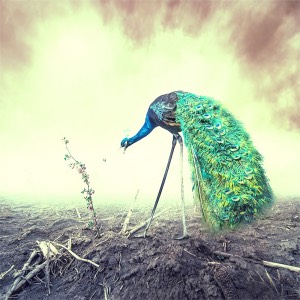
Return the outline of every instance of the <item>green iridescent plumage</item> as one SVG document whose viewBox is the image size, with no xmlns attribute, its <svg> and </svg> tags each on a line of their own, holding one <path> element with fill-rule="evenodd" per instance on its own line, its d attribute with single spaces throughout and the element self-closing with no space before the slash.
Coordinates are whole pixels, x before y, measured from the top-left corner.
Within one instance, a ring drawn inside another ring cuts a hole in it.
<svg viewBox="0 0 300 300">
<path fill-rule="evenodd" d="M 196 196 L 199 201 L 205 221 L 212 227 L 217 229 L 235 226 L 240 223 L 251 221 L 265 207 L 273 202 L 273 195 L 262 165 L 262 156 L 255 148 L 248 134 L 240 122 L 214 99 L 183 92 L 176 92 L 178 98 L 176 112 L 176 121 L 180 123 L 186 145 L 188 149 L 189 157 Z"/>
</svg>

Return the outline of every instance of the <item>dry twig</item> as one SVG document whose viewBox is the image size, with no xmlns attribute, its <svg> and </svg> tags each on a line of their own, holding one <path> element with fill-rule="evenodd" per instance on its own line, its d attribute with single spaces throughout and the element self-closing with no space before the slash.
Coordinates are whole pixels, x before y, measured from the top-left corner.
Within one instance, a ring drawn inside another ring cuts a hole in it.
<svg viewBox="0 0 300 300">
<path fill-rule="evenodd" d="M 47 242 L 47 253 L 45 269 L 46 286 L 48 291 L 48 295 L 50 295 L 50 275 L 49 268 L 50 252 L 50 244 L 51 246 L 50 242 Z"/>
<path fill-rule="evenodd" d="M 130 207 L 128 211 L 128 213 L 124 221 L 123 227 L 120 233 L 123 234 L 125 234 L 127 232 L 130 219 L 132 215 L 133 210 L 133 206 L 137 199 L 139 193 L 139 189 L 138 188 L 136 195 L 134 199 L 131 203 Z"/>
<path fill-rule="evenodd" d="M 81 215 L 78 209 L 79 208 L 75 208 L 78 218 L 81 219 Z"/>
<path fill-rule="evenodd" d="M 104 299 L 107 300 L 108 300 L 109 288 L 110 287 L 107 287 L 104 283 L 103 287 L 104 293 Z"/>
<path fill-rule="evenodd" d="M 67 246 L 67 247 L 70 251 L 72 246 L 72 242 L 71 238 L 69 238 Z"/>
<path fill-rule="evenodd" d="M 129 231 L 127 237 L 129 237 L 137 231 L 147 225 L 150 220 L 150 218 L 145 221 L 144 221 Z M 157 218 L 159 216 L 169 210 L 170 209 L 166 209 L 166 210 L 160 212 L 153 216 L 153 219 Z"/>
<path fill-rule="evenodd" d="M 26 262 L 23 266 L 21 270 L 21 271 L 16 272 L 15 276 L 13 277 L 15 278 L 20 276 L 20 274 L 24 274 L 25 271 L 27 271 L 30 264 L 33 259 L 37 254 L 38 253 L 37 250 L 33 250 L 33 251 L 30 256 Z M 22 279 L 18 278 L 16 280 L 20 281 Z"/>
<path fill-rule="evenodd" d="M 34 276 L 45 267 L 46 263 L 46 261 L 40 265 L 36 266 L 36 268 L 28 273 L 22 280 L 21 277 L 18 277 L 14 282 L 11 288 L 7 293 L 5 299 L 6 300 L 8 300 L 11 295 L 19 289 Z"/>
<path fill-rule="evenodd" d="M 66 250 L 73 256 L 78 260 L 86 262 L 91 264 L 97 267 L 98 269 L 100 266 L 98 264 L 90 260 L 86 259 L 80 257 L 75 253 L 74 252 L 63 245 L 56 242 L 52 242 L 54 243 L 58 246 L 64 248 Z"/>
<path fill-rule="evenodd" d="M 6 271 L 1 273 L 0 276 L 0 280 L 3 279 L 6 275 L 7 274 L 14 268 L 14 265 L 13 265 Z"/>
<path fill-rule="evenodd" d="M 284 268 L 289 270 L 292 271 L 300 273 L 300 267 L 293 266 L 277 263 L 261 260 L 262 261 L 257 261 L 259 262 L 265 266 L 276 268 Z M 237 257 L 242 257 L 237 255 L 236 255 L 219 251 L 214 251 L 214 254 L 219 255 L 226 257 L 236 256 Z"/>
<path fill-rule="evenodd" d="M 45 259 L 47 259 L 49 252 L 49 257 L 51 258 L 55 257 L 58 253 L 58 251 L 53 245 L 51 242 L 47 242 L 43 241 L 42 242 L 36 241 L 37 244 L 40 248 L 42 252 Z"/>
<path fill-rule="evenodd" d="M 268 279 L 270 283 L 275 290 L 278 295 L 279 295 L 279 293 L 274 282 L 272 278 L 266 269 L 265 268 L 265 272 Z"/>
</svg>

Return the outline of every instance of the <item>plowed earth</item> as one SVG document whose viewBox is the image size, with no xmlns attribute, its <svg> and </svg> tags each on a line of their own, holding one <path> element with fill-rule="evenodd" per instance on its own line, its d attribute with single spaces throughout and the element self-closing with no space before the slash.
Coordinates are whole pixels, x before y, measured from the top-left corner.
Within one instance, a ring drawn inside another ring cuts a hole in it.
<svg viewBox="0 0 300 300">
<path fill-rule="evenodd" d="M 32 206 L 16 206 L 4 201 L 0 209 L 0 299 L 6 298 L 16 278 L 23 279 L 39 265 L 46 261 L 36 242 L 51 241 L 59 253 L 47 261 L 47 268 L 43 268 L 11 295 L 9 299 L 50 299 L 54 300 L 71 299 L 83 300 L 92 299 L 164 299 L 261 299 L 300 299 L 300 273 L 283 267 L 268 266 L 262 261 L 300 267 L 300 200 L 278 201 L 267 214 L 251 224 L 232 231 L 213 233 L 203 225 L 199 214 L 193 211 L 193 207 L 187 207 L 187 221 L 190 238 L 183 240 L 173 240 L 174 235 L 180 235 L 182 229 L 180 208 L 173 206 L 154 220 L 146 239 L 128 238 L 120 233 L 128 208 L 108 206 L 96 207 L 101 229 L 101 237 L 95 239 L 95 231 L 85 229 L 88 217 L 84 208 L 79 210 L 83 218 L 79 218 L 75 208 L 52 208 Z M 149 209 L 134 209 L 129 228 L 149 218 Z M 19 273 L 35 249 L 37 253 L 26 269 Z M 85 261 L 80 260 L 55 242 L 68 248 Z M 159 207 L 159 211 L 166 209 Z"/>
</svg>

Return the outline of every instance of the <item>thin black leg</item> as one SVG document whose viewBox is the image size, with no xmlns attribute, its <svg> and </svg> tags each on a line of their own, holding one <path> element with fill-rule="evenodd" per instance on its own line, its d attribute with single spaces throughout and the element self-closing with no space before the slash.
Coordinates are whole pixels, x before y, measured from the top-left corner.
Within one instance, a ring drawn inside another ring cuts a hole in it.
<svg viewBox="0 0 300 300">
<path fill-rule="evenodd" d="M 180 145 L 180 165 L 181 183 L 181 200 L 182 216 L 183 232 L 182 236 L 178 237 L 174 238 L 178 240 L 184 239 L 189 237 L 188 235 L 186 223 L 185 210 L 184 190 L 183 177 L 183 142 L 182 138 L 178 133 L 177 139 Z"/>
<path fill-rule="evenodd" d="M 151 213 L 150 219 L 143 234 L 134 236 L 137 237 L 143 237 L 145 238 L 147 234 L 147 232 L 152 222 L 154 214 L 155 214 L 156 208 L 158 204 L 167 176 L 170 165 L 174 151 L 177 141 L 177 135 L 173 135 L 172 145 L 168 161 L 165 171 L 160 187 L 157 197 L 155 201 L 154 206 Z"/>
</svg>

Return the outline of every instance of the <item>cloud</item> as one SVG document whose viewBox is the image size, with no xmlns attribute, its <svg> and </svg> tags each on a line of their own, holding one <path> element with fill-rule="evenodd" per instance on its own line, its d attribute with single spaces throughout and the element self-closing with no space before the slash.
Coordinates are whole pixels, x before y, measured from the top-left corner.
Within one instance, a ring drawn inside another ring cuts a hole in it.
<svg viewBox="0 0 300 300">
<path fill-rule="evenodd" d="M 245 71 L 251 78 L 254 83 L 257 91 L 256 95 L 259 101 L 267 101 L 270 105 L 271 109 L 274 113 L 274 119 L 278 125 L 293 128 L 300 129 L 300 121 L 299 117 L 300 111 L 300 90 L 299 86 L 300 66 L 300 36 L 299 32 L 300 22 L 300 1 L 264 1 L 258 6 L 254 6 L 249 11 L 247 6 L 241 6 L 230 21 L 231 33 L 230 40 L 237 57 Z"/>
<path fill-rule="evenodd" d="M 99 200 L 103 191 L 112 198 L 134 195 L 138 187 L 142 194 L 154 198 L 163 173 L 171 142 L 171 134 L 159 128 L 141 142 L 129 149 L 125 156 L 119 150 L 119 144 L 126 128 L 134 128 L 133 135 L 142 124 L 149 104 L 159 95 L 169 91 L 181 89 L 218 98 L 245 124 L 259 149 L 266 158 L 266 165 L 276 191 L 286 194 L 299 194 L 299 186 L 290 178 L 298 178 L 299 168 L 296 164 L 299 133 L 286 134 L 289 129 L 299 129 L 299 90 L 297 86 L 299 71 L 298 1 L 262 1 L 259 5 L 252 1 L 120 1 L 11 1 L 1 1 L 1 61 L 0 138 L 2 147 L 1 166 L 8 171 L 2 172 L 0 183 L 12 191 L 28 189 L 28 193 L 47 191 L 49 198 L 59 197 L 54 195 L 54 189 L 61 197 L 76 194 L 80 179 L 74 173 L 74 181 L 70 176 L 70 171 L 63 161 L 64 150 L 60 140 L 65 134 L 72 142 L 72 149 L 89 167 L 89 171 L 99 173 L 92 177 Z M 179 174 L 179 168 L 168 176 L 169 185 L 164 192 L 165 198 L 175 199 L 180 192 L 174 190 Z M 107 156 L 106 171 L 98 164 Z M 284 144 L 284 158 L 279 144 Z M 281 175 L 289 169 L 288 176 Z"/>
</svg>

